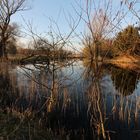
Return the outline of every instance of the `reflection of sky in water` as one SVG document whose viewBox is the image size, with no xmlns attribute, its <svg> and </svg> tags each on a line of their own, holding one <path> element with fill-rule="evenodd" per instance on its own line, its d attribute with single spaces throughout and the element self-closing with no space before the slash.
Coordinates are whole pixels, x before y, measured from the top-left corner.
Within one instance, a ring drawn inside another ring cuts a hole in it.
<svg viewBox="0 0 140 140">
<path fill-rule="evenodd" d="M 134 89 L 134 93 L 136 96 L 140 96 L 140 80 L 136 86 L 135 91 Z M 132 96 L 134 96 L 133 94 Z"/>
<path fill-rule="evenodd" d="M 73 89 L 76 88 L 76 90 L 79 90 L 75 93 L 79 93 L 85 91 L 89 82 L 87 82 L 87 79 L 84 79 L 84 73 L 86 68 L 81 64 L 84 62 L 80 61 L 77 61 L 72 64 L 73 65 L 67 65 L 65 68 L 64 66 L 59 69 L 55 71 L 55 77 L 57 77 L 57 81 L 59 84 L 59 85 L 63 87 L 68 86 L 69 89 Z M 29 89 L 31 85 L 34 82 L 40 83 L 40 82 L 44 85 L 50 86 L 52 83 L 52 73 L 49 73 L 42 70 L 40 70 L 36 68 L 32 65 L 28 65 L 24 68 L 25 67 L 19 67 L 17 66 L 14 70 L 13 68 L 13 73 L 16 74 L 17 80 L 17 84 L 18 86 L 23 88 L 24 93 L 28 94 L 29 93 Z M 114 96 L 116 94 L 118 95 L 122 93 L 116 93 L 119 91 L 117 91 L 113 81 L 112 80 L 112 76 L 110 72 L 106 72 L 101 78 L 100 83 L 103 95 L 110 99 L 109 100 L 110 103 L 112 99 L 111 95 L 112 96 Z M 136 94 L 138 97 L 140 93 L 140 82 L 138 82 L 138 83 L 135 90 L 133 91 L 134 95 L 130 94 L 130 98 L 134 98 Z M 37 84 L 36 85 L 35 87 L 37 91 L 36 92 L 38 93 L 42 91 L 38 88 L 43 88 Z M 31 81 L 34 80 L 35 78 L 35 81 Z M 120 87 L 121 89 L 121 84 Z"/>
<path fill-rule="evenodd" d="M 41 99 L 41 96 L 46 96 L 46 95 L 49 90 L 43 86 L 50 87 L 51 87 L 52 81 L 52 73 L 50 72 L 44 71 L 42 68 L 41 70 L 36 68 L 32 65 L 28 65 L 25 67 L 26 68 L 17 66 L 12 72 L 15 76 L 16 74 L 17 86 L 20 90 L 20 96 L 27 96 L 25 97 L 33 96 L 31 97 L 36 96 Z M 76 99 L 81 101 L 79 102 L 85 102 L 86 95 L 86 91 L 90 86 L 91 74 L 89 79 L 85 79 L 84 74 L 84 73 L 86 69 L 87 68 L 82 65 L 84 63 L 81 61 L 76 61 L 70 65 L 64 66 L 55 71 L 55 77 L 57 77 L 57 83 L 62 87 L 58 89 L 61 90 L 65 87 L 67 87 L 68 92 L 71 97 L 75 100 L 74 98 L 78 98 Z M 124 103 L 125 103 L 127 99 L 130 102 L 135 104 L 137 99 L 140 95 L 140 82 L 138 82 L 135 89 L 131 95 L 129 92 L 129 95 L 123 96 L 121 92 L 121 88 L 125 88 L 125 86 L 120 85 L 116 87 L 120 89 L 118 91 L 115 86 L 116 82 L 118 84 L 119 82 L 120 81 L 115 82 L 114 79 L 118 80 L 122 80 L 117 78 L 122 76 L 114 72 L 118 75 L 116 77 L 113 72 L 112 74 L 108 69 L 100 78 L 100 83 L 102 95 L 106 102 L 107 110 L 110 111 L 114 103 L 114 99 L 119 103 L 121 98 L 123 98 Z M 121 70 L 120 74 L 125 74 Z M 112 79 L 113 75 L 116 78 Z M 42 85 L 38 84 L 36 83 L 42 83 Z M 127 87 L 132 86 L 131 84 Z M 127 82 L 129 81 L 124 81 Z"/>
<path fill-rule="evenodd" d="M 103 103 L 107 116 L 108 121 L 112 120 L 108 117 L 113 116 L 114 110 L 117 112 L 118 116 L 120 115 L 121 111 L 126 114 L 127 117 L 129 111 L 127 110 L 130 110 L 131 122 L 131 126 L 133 126 L 132 121 L 133 123 L 132 118 L 134 118 L 136 107 L 138 110 L 138 116 L 140 113 L 140 81 L 138 82 L 136 81 L 140 78 L 135 73 L 134 75 L 130 72 L 126 71 L 115 68 L 109 69 L 106 67 L 104 71 L 103 69 L 100 77 L 99 75 L 99 79 L 101 88 L 102 97 L 104 101 Z M 94 85 L 92 82 L 92 71 L 89 76 L 90 77 L 85 76 L 85 74 L 87 67 L 83 66 L 83 62 L 81 61 L 76 61 L 71 65 L 63 66 L 59 69 L 55 70 L 55 75 L 56 81 L 60 84 L 61 88 L 60 86 L 57 91 L 61 95 L 59 96 L 63 95 L 63 92 L 64 88 L 67 88 L 67 94 L 69 95 L 64 95 L 71 99 L 70 100 L 69 105 L 73 108 L 70 113 L 70 114 L 74 114 L 74 111 L 80 111 L 82 116 L 79 117 L 87 116 L 87 107 L 89 98 L 88 96 L 92 95 L 90 92 L 90 87 L 91 89 Z M 45 89 L 44 85 L 51 87 L 52 81 L 52 72 L 48 72 L 45 68 L 39 69 L 36 68 L 32 65 L 27 65 L 26 68 L 17 66 L 17 67 L 12 70 L 10 70 L 10 76 L 15 75 L 16 84 L 19 89 L 20 97 L 30 98 L 32 100 L 37 100 L 37 106 L 40 101 L 41 103 L 42 97 L 44 100 L 44 97 L 48 97 L 48 93 L 50 92 L 46 87 Z M 120 93 L 123 91 L 133 91 L 132 95 L 131 93 L 127 94 Z M 57 102 L 63 102 L 63 97 L 59 97 L 60 100 Z M 123 77 L 127 80 L 124 80 L 124 85 L 121 85 Z M 125 90 L 124 88 L 127 87 L 132 87 L 131 89 Z M 41 84 L 37 84 L 36 82 L 41 83 L 43 83 L 43 87 Z M 125 117 L 124 121 L 128 122 L 128 117 L 127 120 Z M 134 84 L 132 85 L 125 86 L 128 84 Z M 118 122 L 122 124 L 122 121 Z"/>
<path fill-rule="evenodd" d="M 52 83 L 52 73 L 47 71 L 44 70 L 46 69 L 38 69 L 34 67 L 36 66 L 30 65 L 26 65 L 25 67 L 21 67 L 17 66 L 12 72 L 9 73 L 16 75 L 17 85 L 18 88 L 20 88 L 20 95 L 24 96 L 23 95 L 28 97 L 28 94 L 30 94 L 32 86 L 34 86 L 34 93 L 35 91 L 37 95 L 41 94 L 39 95 L 46 94 L 42 92 L 47 92 L 47 88 L 45 91 L 45 86 L 50 88 Z M 83 71 L 82 62 L 80 61 L 78 61 L 69 66 L 63 67 L 61 69 L 57 69 L 55 72 L 55 78 L 56 78 L 59 85 L 63 87 L 68 86 L 69 91 L 73 91 L 73 93 L 75 88 L 77 88 L 78 92 L 81 92 L 78 90 L 83 89 L 79 87 L 83 86 L 81 84 L 82 75 L 81 77 Z M 37 84 L 40 83 L 42 84 Z"/>
</svg>

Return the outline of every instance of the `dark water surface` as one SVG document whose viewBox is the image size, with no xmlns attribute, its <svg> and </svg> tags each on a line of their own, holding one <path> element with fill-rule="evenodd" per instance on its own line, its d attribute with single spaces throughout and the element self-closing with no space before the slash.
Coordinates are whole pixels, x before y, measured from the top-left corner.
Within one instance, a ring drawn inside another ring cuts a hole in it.
<svg viewBox="0 0 140 140">
<path fill-rule="evenodd" d="M 139 79 L 140 77 L 139 73 L 107 65 L 98 65 L 98 68 L 93 64 L 85 62 L 78 60 L 73 61 L 51 63 L 50 66 L 40 64 L 34 65 L 17 66 L 13 65 L 1 64 L 0 69 L 0 106 L 1 110 L 5 110 L 7 112 L 6 108 L 14 108 L 14 110 L 18 110 L 19 112 L 23 112 L 29 110 L 34 112 L 35 116 L 39 118 L 44 130 L 47 128 L 51 129 L 54 134 L 56 139 L 59 139 L 59 135 L 64 136 L 64 139 L 84 139 L 88 140 L 97 139 L 103 139 L 103 129 L 107 140 L 108 139 L 117 140 L 129 139 L 127 140 L 136 139 L 140 139 L 140 83 Z M 0 138 L 3 138 L 1 132 L 0 133 Z"/>
</svg>

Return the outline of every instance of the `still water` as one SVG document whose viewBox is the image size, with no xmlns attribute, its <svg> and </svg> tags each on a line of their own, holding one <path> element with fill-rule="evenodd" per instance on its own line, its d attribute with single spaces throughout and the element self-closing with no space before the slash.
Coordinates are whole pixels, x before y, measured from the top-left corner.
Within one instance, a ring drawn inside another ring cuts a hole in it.
<svg viewBox="0 0 140 140">
<path fill-rule="evenodd" d="M 98 65 L 98 69 L 94 64 L 78 60 L 71 60 L 73 61 L 51 63 L 50 66 L 44 64 L 28 65 L 22 66 L 2 64 L 0 71 L 0 108 L 4 110 L 6 108 L 12 108 L 16 109 L 21 112 L 30 109 L 36 116 L 40 118 L 43 128 L 50 128 L 54 133 L 56 137 L 62 133 L 66 138 L 64 139 L 78 139 L 78 138 L 87 140 L 98 139 L 110 139 L 114 140 L 129 139 L 140 139 L 139 132 L 140 134 L 140 77 L 139 73 L 132 71 L 126 70 L 116 67 L 108 65 Z"/>
</svg>

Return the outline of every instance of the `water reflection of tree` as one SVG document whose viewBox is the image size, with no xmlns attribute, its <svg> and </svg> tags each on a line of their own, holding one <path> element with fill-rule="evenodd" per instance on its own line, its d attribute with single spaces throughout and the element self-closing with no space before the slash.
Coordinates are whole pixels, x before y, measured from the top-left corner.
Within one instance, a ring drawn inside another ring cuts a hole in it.
<svg viewBox="0 0 140 140">
<path fill-rule="evenodd" d="M 111 76 L 113 83 L 115 87 L 118 92 L 125 96 L 132 94 L 136 87 L 138 82 L 139 76 L 139 74 L 132 71 L 122 69 L 115 67 L 111 67 Z"/>
<path fill-rule="evenodd" d="M 96 136 L 94 137 L 95 139 L 99 136 L 99 138 L 102 137 L 104 139 L 108 138 L 107 137 L 105 127 L 105 122 L 106 114 L 103 112 L 105 111 L 104 108 L 105 103 L 104 100 L 101 90 L 101 86 L 100 81 L 103 75 L 103 63 L 101 62 L 89 61 L 85 59 L 83 62 L 84 68 L 85 66 L 85 71 L 84 75 L 85 79 L 86 80 L 88 84 L 87 85 L 86 95 L 88 107 L 87 113 L 89 118 L 91 127 L 92 129 L 93 135 L 97 134 L 97 137 Z"/>
<path fill-rule="evenodd" d="M 17 94 L 16 87 L 14 84 L 15 84 L 13 80 L 13 83 L 11 77 L 10 79 L 9 69 L 9 65 L 5 64 L 7 63 L 2 63 L 0 66 L 0 107 L 6 108 L 7 107 L 12 105 L 13 104 L 13 100 L 16 99 Z"/>
<path fill-rule="evenodd" d="M 102 62 L 100 62 L 96 63 L 95 61 L 91 61 L 87 59 L 84 59 L 83 61 L 83 65 L 85 68 L 84 74 L 84 78 L 88 80 L 91 79 L 92 80 L 95 78 L 93 77 L 98 77 L 99 80 L 101 78 L 103 74 L 103 69 L 104 71 Z"/>
<path fill-rule="evenodd" d="M 55 61 L 51 61 L 49 68 L 49 71 L 45 66 L 43 69 L 42 65 L 36 65 L 37 76 L 33 77 L 29 77 L 33 80 L 39 85 L 37 86 L 43 86 L 46 88 L 46 92 L 43 97 L 44 97 L 44 103 L 41 107 L 39 111 L 40 114 L 46 114 L 42 116 L 41 115 L 42 120 L 42 124 L 44 124 L 49 128 L 51 128 L 54 132 L 61 133 L 61 131 L 66 131 L 63 133 L 68 133 L 69 131 L 69 135 L 74 135 L 73 132 L 80 133 L 76 135 L 79 135 L 83 133 L 83 129 L 86 131 L 87 125 L 87 119 L 86 108 L 81 97 L 82 93 L 79 96 L 78 90 L 79 92 L 79 88 L 81 92 L 81 87 L 78 87 L 77 88 L 77 78 L 79 78 L 79 76 L 75 77 L 73 65 L 74 65 L 78 66 L 77 62 L 74 61 L 76 60 L 73 60 L 62 62 L 54 60 Z M 32 75 L 28 75 L 28 69 L 25 68 L 23 69 L 27 71 L 26 76 L 30 76 Z M 40 91 L 40 95 L 42 96 L 42 91 Z M 34 70 L 33 68 L 32 73 Z M 73 76 L 74 73 L 74 78 Z M 43 79 L 45 80 L 40 80 Z"/>
<path fill-rule="evenodd" d="M 86 75 L 85 78 L 87 82 L 88 80 L 88 86 L 87 90 L 86 95 L 88 102 L 88 111 L 87 111 L 89 116 L 91 125 L 93 125 L 94 130 L 97 130 L 97 134 L 101 135 L 101 133 L 103 137 L 106 137 L 108 131 L 110 133 L 107 129 L 106 122 L 109 122 L 104 118 L 110 118 L 107 113 L 106 110 L 107 105 L 106 104 L 108 100 L 106 97 L 108 97 L 104 94 L 102 94 L 101 84 L 102 78 L 106 73 L 111 75 L 112 81 L 115 87 L 118 92 L 119 93 L 124 96 L 129 95 L 133 93 L 137 85 L 139 77 L 139 74 L 131 71 L 118 68 L 117 67 L 107 66 L 101 65 L 103 66 L 98 65 L 98 67 L 95 67 L 95 64 L 85 61 L 84 64 L 85 68 L 86 67 L 85 71 Z M 117 113 L 115 114 L 124 120 L 125 112 L 127 107 L 126 105 L 124 109 L 123 103 L 124 100 L 120 98 L 120 102 L 117 103 L 118 107 L 116 107 L 116 101 L 114 100 L 114 105 L 112 108 L 114 114 L 115 110 Z"/>
</svg>

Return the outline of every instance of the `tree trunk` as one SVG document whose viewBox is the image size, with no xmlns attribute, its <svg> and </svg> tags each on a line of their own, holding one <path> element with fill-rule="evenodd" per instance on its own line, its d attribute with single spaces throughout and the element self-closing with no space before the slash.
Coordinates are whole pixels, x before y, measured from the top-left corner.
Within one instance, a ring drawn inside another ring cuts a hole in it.
<svg viewBox="0 0 140 140">
<path fill-rule="evenodd" d="M 0 43 L 0 57 L 4 57 L 7 58 L 6 47 L 4 44 L 5 43 Z"/>
</svg>

